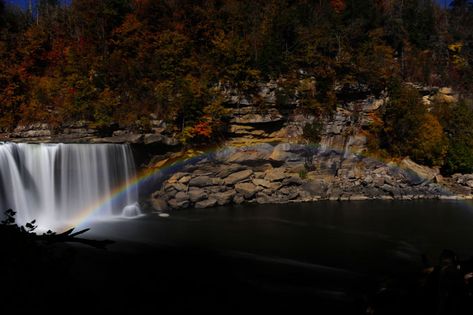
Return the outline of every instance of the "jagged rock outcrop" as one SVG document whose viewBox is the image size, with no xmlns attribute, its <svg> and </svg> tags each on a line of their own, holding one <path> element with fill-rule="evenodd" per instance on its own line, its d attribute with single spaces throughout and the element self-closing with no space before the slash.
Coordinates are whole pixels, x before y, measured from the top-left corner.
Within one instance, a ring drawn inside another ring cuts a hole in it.
<svg viewBox="0 0 473 315">
<path fill-rule="evenodd" d="M 291 146 L 274 145 L 271 153 L 268 146 L 257 145 L 250 148 L 226 149 L 226 152 L 218 152 L 213 157 L 200 161 L 198 167 L 191 165 L 185 166 L 182 172 L 176 173 L 164 183 L 161 189 L 152 195 L 152 205 L 157 204 L 156 211 L 162 211 L 164 202 L 169 208 L 176 209 L 194 207 L 202 208 L 247 202 L 252 203 L 280 203 L 325 200 L 343 200 L 394 199 L 407 200 L 425 198 L 450 199 L 458 198 L 473 199 L 473 175 L 455 175 L 450 178 L 444 178 L 439 175 L 438 170 L 419 165 L 407 158 L 397 163 L 387 163 L 354 154 L 344 158 L 344 152 L 334 153 L 318 149 L 312 157 L 312 164 L 307 166 L 311 171 L 294 172 L 290 160 L 304 160 L 306 152 L 303 146 L 297 145 L 292 148 L 297 148 L 283 164 L 270 164 L 271 157 L 280 154 L 282 146 L 287 149 Z M 246 151 L 256 152 L 267 159 L 268 163 L 246 164 L 246 160 L 236 163 L 231 155 Z"/>
<path fill-rule="evenodd" d="M 314 116 L 302 114 L 298 111 L 282 112 L 276 108 L 277 81 L 261 85 L 258 95 L 242 97 L 236 90 L 228 89 L 223 91 L 227 104 L 232 110 L 232 118 L 228 129 L 229 137 L 225 147 L 194 167 L 184 168 L 187 180 L 187 191 L 199 186 L 199 201 L 191 200 L 188 205 L 175 196 L 179 190 L 169 184 L 177 180 L 172 176 L 154 196 L 169 203 L 173 209 L 181 202 L 183 207 L 194 206 L 202 207 L 250 202 L 263 203 L 295 202 L 321 200 L 413 199 L 422 198 L 452 199 L 457 198 L 472 199 L 473 178 L 468 175 L 456 175 L 450 178 L 443 178 L 437 169 L 422 166 L 406 158 L 397 163 L 385 163 L 368 157 L 367 142 L 367 131 L 388 100 L 388 95 L 372 96 L 361 87 L 357 87 L 365 97 L 347 101 L 337 108 L 332 116 L 322 121 L 321 140 L 319 146 L 308 145 L 306 140 L 302 138 L 304 125 L 316 121 Z M 456 102 L 456 94 L 449 88 L 428 88 L 418 87 L 424 96 L 423 100 L 428 107 L 435 101 Z M 289 101 L 296 110 L 298 103 L 297 97 Z M 253 106 L 256 100 L 266 106 Z"/>
<path fill-rule="evenodd" d="M 84 121 L 78 121 L 58 127 L 54 127 L 45 123 L 37 123 L 17 126 L 13 131 L 0 133 L 0 141 L 24 142 L 33 143 L 115 143 L 142 144 L 148 145 L 153 144 L 162 144 L 168 146 L 175 146 L 179 144 L 175 136 L 167 131 L 166 123 L 161 120 L 150 119 L 150 127 L 143 131 L 120 129 L 116 127 L 111 127 L 107 130 L 94 128 L 90 122 Z"/>
</svg>

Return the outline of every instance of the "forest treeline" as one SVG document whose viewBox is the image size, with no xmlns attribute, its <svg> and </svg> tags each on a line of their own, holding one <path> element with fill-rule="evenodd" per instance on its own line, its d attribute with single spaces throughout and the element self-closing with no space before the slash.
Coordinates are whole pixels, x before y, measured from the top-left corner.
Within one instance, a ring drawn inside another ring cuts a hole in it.
<svg viewBox="0 0 473 315">
<path fill-rule="evenodd" d="M 375 95 L 387 90 L 392 96 L 383 116 L 371 129 L 370 149 L 382 155 L 397 156 L 409 155 L 419 162 L 441 166 L 448 172 L 473 171 L 473 114 L 470 101 L 473 83 L 473 6 L 466 0 L 457 0 L 445 9 L 432 0 L 187 0 L 74 0 L 68 5 L 62 5 L 56 0 L 40 0 L 34 10 L 23 10 L 7 5 L 0 0 L 0 129 L 10 130 L 20 123 L 47 122 L 53 126 L 79 120 L 91 121 L 95 128 L 105 128 L 113 124 L 129 128 L 146 128 L 151 114 L 168 121 L 179 131 L 191 136 L 210 137 L 219 129 L 225 111 L 220 93 L 216 87 L 223 83 L 229 83 L 244 93 L 253 93 L 257 83 L 284 77 L 284 94 L 288 95 L 297 89 L 301 92 L 300 81 L 307 77 L 314 81 L 310 89 L 299 94 L 301 106 L 318 115 L 330 113 L 338 104 L 336 86 L 365 86 Z M 433 109 L 424 107 L 419 93 L 402 82 L 410 82 L 424 86 L 452 86 L 460 95 L 460 102 L 452 104 L 435 104 Z"/>
</svg>

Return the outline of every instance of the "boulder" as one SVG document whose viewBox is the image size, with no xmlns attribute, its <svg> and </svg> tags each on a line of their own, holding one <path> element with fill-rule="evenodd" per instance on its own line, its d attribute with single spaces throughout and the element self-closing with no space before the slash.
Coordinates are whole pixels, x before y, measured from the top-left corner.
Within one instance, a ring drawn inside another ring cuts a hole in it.
<svg viewBox="0 0 473 315">
<path fill-rule="evenodd" d="M 256 186 L 252 183 L 248 183 L 250 182 L 246 183 L 239 183 L 235 185 L 235 189 L 239 194 L 243 195 L 245 199 L 249 199 L 253 197 L 256 193 L 257 191 L 262 190 Z"/>
<path fill-rule="evenodd" d="M 265 163 L 269 160 L 270 154 L 271 156 L 273 150 L 273 146 L 264 142 L 263 144 L 260 144 L 238 149 L 233 152 L 229 151 L 230 153 L 225 156 L 225 161 L 229 163 L 233 163 L 249 165 L 253 165 L 258 164 Z"/>
<path fill-rule="evenodd" d="M 208 196 L 205 190 L 199 188 L 195 188 L 188 191 L 189 198 L 191 202 L 195 203 L 208 198 Z"/>
<path fill-rule="evenodd" d="M 380 187 L 384 185 L 385 181 L 383 177 L 375 177 L 372 181 L 374 187 Z"/>
<path fill-rule="evenodd" d="M 303 184 L 303 180 L 298 176 L 291 176 L 286 178 L 282 181 L 282 185 L 285 186 L 297 185 L 301 185 Z"/>
<path fill-rule="evenodd" d="M 245 198 L 241 195 L 238 194 L 233 197 L 233 202 L 236 204 L 240 204 L 244 202 L 245 200 Z"/>
<path fill-rule="evenodd" d="M 349 198 L 349 200 L 354 201 L 362 201 L 371 199 L 368 196 L 356 194 L 355 195 L 351 195 Z"/>
<path fill-rule="evenodd" d="M 314 180 L 309 182 L 305 183 L 301 186 L 302 189 L 312 195 L 319 195 L 319 196 L 323 195 L 327 192 L 328 186 L 323 180 Z"/>
<path fill-rule="evenodd" d="M 188 175 L 181 177 L 178 181 L 178 183 L 184 184 L 188 184 L 189 182 L 192 178 L 192 176 Z"/>
<path fill-rule="evenodd" d="M 256 178 L 252 180 L 253 184 L 257 186 L 261 186 L 265 188 L 270 188 L 272 183 L 271 183 L 268 181 L 264 179 L 263 179 Z"/>
<path fill-rule="evenodd" d="M 270 169 L 265 172 L 265 179 L 272 182 L 275 181 L 280 181 L 288 177 L 289 177 L 289 175 L 285 173 L 285 169 L 283 168 L 273 168 L 275 169 Z"/>
<path fill-rule="evenodd" d="M 364 185 L 368 185 L 372 183 L 373 183 L 373 179 L 371 175 L 369 175 L 365 177 L 362 182 Z"/>
<path fill-rule="evenodd" d="M 284 162 L 289 161 L 299 161 L 303 160 L 303 155 L 305 146 L 298 144 L 282 143 L 274 147 L 273 151 L 270 157 L 271 160 Z"/>
<path fill-rule="evenodd" d="M 293 200 L 297 198 L 298 196 L 299 198 L 300 193 L 298 191 L 294 191 L 292 192 L 287 195 L 287 199 L 289 200 Z"/>
<path fill-rule="evenodd" d="M 217 200 L 213 198 L 211 198 L 204 200 L 200 201 L 195 204 L 195 208 L 207 208 L 215 206 L 215 205 L 217 202 Z"/>
<path fill-rule="evenodd" d="M 170 199 L 168 202 L 169 206 L 170 206 L 174 209 L 187 208 L 189 205 L 189 200 L 184 200 L 180 202 L 179 202 L 175 199 Z"/>
<path fill-rule="evenodd" d="M 218 185 L 220 186 L 211 186 L 206 188 L 206 189 L 209 195 L 210 194 L 226 191 L 224 190 L 226 190 L 226 186 Z"/>
<path fill-rule="evenodd" d="M 256 202 L 259 204 L 265 204 L 270 203 L 272 202 L 272 198 L 266 194 L 262 192 L 258 192 L 256 196 Z"/>
<path fill-rule="evenodd" d="M 306 167 L 305 162 L 297 162 L 287 161 L 285 164 L 286 169 L 287 167 L 288 172 L 295 173 L 299 173 L 304 172 L 306 171 Z"/>
<path fill-rule="evenodd" d="M 151 204 L 154 210 L 158 211 L 159 212 L 165 211 L 168 209 L 168 205 L 166 201 L 164 199 L 158 198 L 151 198 Z"/>
<path fill-rule="evenodd" d="M 185 201 L 189 200 L 189 194 L 185 193 L 187 192 L 179 191 L 174 197 L 178 203 L 181 203 Z"/>
<path fill-rule="evenodd" d="M 387 192 L 392 194 L 393 195 L 398 195 L 400 194 L 400 190 L 396 187 L 391 186 L 387 184 L 384 184 L 384 185 L 380 187 L 383 190 Z"/>
<path fill-rule="evenodd" d="M 218 204 L 219 205 L 223 206 L 224 205 L 231 203 L 232 200 L 236 193 L 234 190 L 228 190 L 228 191 L 212 194 L 212 197 L 216 199 Z"/>
<path fill-rule="evenodd" d="M 179 181 L 182 177 L 187 176 L 188 176 L 188 173 L 179 172 L 175 172 L 167 181 L 169 183 L 175 183 Z M 153 164 L 154 164 L 158 161 L 154 161 L 154 157 L 152 163 Z"/>
<path fill-rule="evenodd" d="M 253 171 L 251 170 L 244 170 L 228 175 L 223 181 L 225 185 L 233 185 L 246 179 L 250 177 L 253 173 Z"/>
<path fill-rule="evenodd" d="M 167 184 L 166 186 L 166 190 L 169 190 L 167 189 L 172 188 L 178 191 L 185 191 L 187 190 L 187 186 L 181 183 L 175 183 L 171 184 Z"/>
<path fill-rule="evenodd" d="M 406 179 L 410 184 L 417 185 L 427 181 L 433 181 L 435 177 L 439 174 L 439 170 L 420 165 L 414 162 L 407 157 L 402 160 L 399 165 L 404 171 Z"/>
<path fill-rule="evenodd" d="M 238 164 L 231 164 L 229 165 L 223 164 L 221 165 L 220 166 L 221 170 L 218 172 L 217 176 L 220 178 L 224 178 L 230 175 L 230 174 L 238 172 L 247 169 L 243 166 Z"/>
<path fill-rule="evenodd" d="M 204 187 L 212 185 L 212 179 L 208 176 L 198 176 L 194 178 L 192 178 L 189 182 L 189 186 L 200 187 Z"/>
</svg>

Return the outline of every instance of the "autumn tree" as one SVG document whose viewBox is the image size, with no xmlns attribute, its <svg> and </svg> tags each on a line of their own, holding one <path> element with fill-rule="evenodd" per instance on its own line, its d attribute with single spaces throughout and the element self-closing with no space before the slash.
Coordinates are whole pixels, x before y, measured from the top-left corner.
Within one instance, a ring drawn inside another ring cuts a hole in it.
<svg viewBox="0 0 473 315">
<path fill-rule="evenodd" d="M 426 107 L 422 104 L 419 93 L 415 88 L 400 84 L 395 84 L 391 87 L 390 94 L 390 100 L 387 105 L 383 117 L 383 125 L 381 133 L 381 147 L 385 149 L 394 156 L 409 156 L 416 161 L 424 164 L 442 166 L 447 149 L 445 138 L 442 127 L 435 116 L 428 112 Z"/>
</svg>

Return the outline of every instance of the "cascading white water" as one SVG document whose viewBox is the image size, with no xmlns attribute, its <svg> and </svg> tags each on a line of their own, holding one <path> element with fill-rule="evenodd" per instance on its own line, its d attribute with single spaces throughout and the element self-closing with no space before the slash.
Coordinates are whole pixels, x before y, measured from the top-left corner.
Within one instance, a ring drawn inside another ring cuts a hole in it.
<svg viewBox="0 0 473 315">
<path fill-rule="evenodd" d="M 35 219 L 41 227 L 53 228 L 62 224 L 71 222 L 87 214 L 87 210 L 96 209 L 94 216 L 103 218 L 118 215 L 130 216 L 139 214 L 138 199 L 138 192 L 136 187 L 131 187 L 115 198 L 111 198 L 115 188 L 125 184 L 135 176 L 135 167 L 131 150 L 128 145 L 107 144 L 25 144 L 5 143 L 0 145 L 0 212 L 12 207 L 17 213 L 17 220 L 20 225 Z"/>
</svg>

